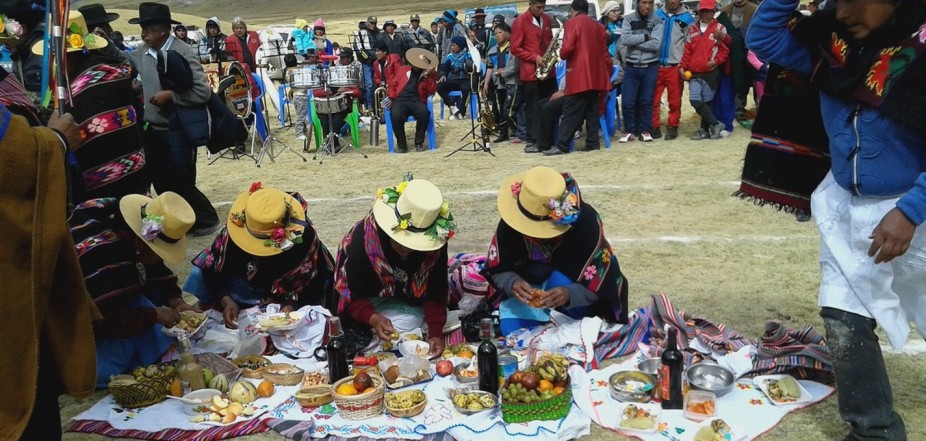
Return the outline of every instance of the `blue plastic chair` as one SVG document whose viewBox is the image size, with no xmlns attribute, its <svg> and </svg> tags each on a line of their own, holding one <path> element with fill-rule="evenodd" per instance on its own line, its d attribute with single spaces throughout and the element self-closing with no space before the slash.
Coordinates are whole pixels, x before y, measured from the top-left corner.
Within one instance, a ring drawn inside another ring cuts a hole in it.
<svg viewBox="0 0 926 441">
<path fill-rule="evenodd" d="M 478 111 L 478 98 L 474 90 L 470 95 L 470 116 L 475 115 Z M 440 119 L 443 120 L 444 118 L 445 103 L 441 99 L 440 112 Z M 458 97 L 462 98 L 462 91 L 451 91 L 449 94 L 450 97 Z"/>
<path fill-rule="evenodd" d="M 437 150 L 436 134 L 434 118 L 433 97 L 429 96 L 427 101 L 427 105 L 429 112 L 429 118 L 427 132 L 427 140 L 430 150 Z M 388 149 L 389 153 L 395 153 L 395 142 L 393 129 L 393 125 L 391 117 L 391 109 L 386 109 L 385 114 L 385 120 L 387 133 Z M 405 122 L 414 122 L 415 120 L 413 116 L 409 116 Z"/>
<path fill-rule="evenodd" d="M 606 150 L 611 148 L 611 137 L 616 129 L 614 124 L 615 120 L 616 90 L 612 89 L 608 94 L 605 105 L 605 114 L 599 116 L 599 125 Z M 566 71 L 566 61 L 560 61 L 555 65 L 555 70 L 558 84 L 561 84 L 564 79 Z M 616 78 L 618 73 L 618 67 L 615 66 L 612 71 L 611 81 L 613 82 Z M 570 141 L 570 152 L 575 150 L 575 137 Z M 554 129 L 553 140 L 557 139 L 559 124 Z M 610 117 L 608 116 L 609 108 L 611 113 Z M 611 124 L 607 123 L 611 120 Z"/>
</svg>

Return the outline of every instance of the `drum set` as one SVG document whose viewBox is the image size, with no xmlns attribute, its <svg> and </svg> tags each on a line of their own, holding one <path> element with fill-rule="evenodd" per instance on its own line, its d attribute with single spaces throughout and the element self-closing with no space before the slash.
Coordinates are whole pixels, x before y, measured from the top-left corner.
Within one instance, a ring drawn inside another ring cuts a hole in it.
<svg viewBox="0 0 926 441">
<path fill-rule="evenodd" d="M 287 80 L 293 90 L 312 95 L 312 90 L 319 89 L 328 90 L 329 88 L 360 87 L 361 66 L 317 64 L 289 69 L 286 74 Z M 319 150 L 318 148 L 313 159 L 322 158 L 326 155 L 335 156 L 349 143 L 345 142 L 342 147 L 338 147 L 340 128 L 333 126 L 333 115 L 350 111 L 350 98 L 346 95 L 340 93 L 329 97 L 313 97 L 315 111 L 319 116 L 327 118 L 329 130 Z M 321 62 L 334 62 L 339 57 L 335 56 L 322 55 L 318 57 Z M 305 143 L 306 151 L 308 147 L 308 138 Z"/>
</svg>

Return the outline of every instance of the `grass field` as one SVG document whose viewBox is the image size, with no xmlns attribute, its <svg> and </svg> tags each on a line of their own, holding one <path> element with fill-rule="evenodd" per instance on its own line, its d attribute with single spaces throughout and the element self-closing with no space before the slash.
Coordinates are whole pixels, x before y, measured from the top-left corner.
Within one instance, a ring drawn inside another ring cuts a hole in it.
<svg viewBox="0 0 926 441">
<path fill-rule="evenodd" d="M 435 182 L 452 204 L 461 231 L 450 243 L 451 252 L 485 252 L 498 218 L 495 203 L 497 187 L 505 176 L 541 164 L 574 173 L 586 200 L 601 212 L 605 228 L 630 284 L 630 306 L 645 306 L 653 293 L 665 293 L 681 308 L 727 325 L 751 338 L 759 338 L 766 320 L 779 319 L 791 326 L 812 325 L 822 332 L 816 301 L 818 282 L 818 234 L 812 223 L 797 223 L 792 216 L 731 197 L 737 186 L 749 132 L 738 128 L 731 137 L 716 141 L 688 141 L 695 128 L 691 107 L 685 104 L 680 139 L 668 142 L 616 144 L 609 150 L 547 158 L 522 154 L 521 146 L 509 144 L 492 146 L 497 158 L 481 153 L 464 152 L 445 158 L 469 128 L 469 121 L 443 122 L 438 129 L 439 151 L 392 156 L 386 152 L 384 127 L 379 147 L 366 147 L 367 133 L 361 135 L 367 159 L 351 150 L 320 164 L 316 161 L 303 162 L 289 151 L 257 168 L 250 160 L 222 161 L 206 166 L 204 151 L 200 159 L 199 186 L 225 217 L 230 202 L 254 180 L 284 189 L 300 191 L 310 202 L 309 213 L 323 241 L 333 250 L 350 227 L 368 211 L 377 188 L 397 183 L 406 171 Z M 451 4 L 443 0 L 428 3 L 427 10 L 408 0 L 368 8 L 363 1 L 298 3 L 294 1 L 252 2 L 211 1 L 174 9 L 201 17 L 234 7 L 235 13 L 257 23 L 292 22 L 293 10 L 311 10 L 304 18 L 326 17 L 332 34 L 343 33 L 368 14 L 401 17 L 416 11 L 426 18 Z M 926 439 L 925 356 L 915 353 L 885 355 L 898 411 L 905 419 L 911 441 Z M 841 439 L 848 429 L 837 413 L 835 397 L 788 416 L 762 440 L 821 441 Z M 91 406 L 104 392 L 81 404 L 62 396 L 62 423 Z M 629 439 L 593 425 L 590 441 Z M 301 146 L 288 131 L 279 128 L 274 134 L 300 152 Z M 209 239 L 194 239 L 188 253 L 191 257 L 205 246 Z M 284 439 L 273 432 L 246 438 L 257 440 Z M 65 439 L 79 440 L 101 439 L 92 435 L 66 434 Z M 124 19 L 136 16 L 133 10 L 119 10 Z M 453 4 L 458 9 L 476 5 L 470 1 Z M 130 5 L 135 2 L 111 1 L 107 5 Z M 176 267 L 182 280 L 189 267 Z"/>
</svg>

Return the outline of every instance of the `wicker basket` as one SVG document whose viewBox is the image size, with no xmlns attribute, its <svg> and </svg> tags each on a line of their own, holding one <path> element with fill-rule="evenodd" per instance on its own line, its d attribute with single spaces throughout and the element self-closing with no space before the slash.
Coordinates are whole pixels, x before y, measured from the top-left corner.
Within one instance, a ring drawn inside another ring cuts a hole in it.
<svg viewBox="0 0 926 441">
<path fill-rule="evenodd" d="M 124 386 L 113 386 L 109 387 L 109 391 L 119 405 L 125 408 L 137 408 L 149 406 L 165 400 L 167 395 L 170 384 L 177 375 L 176 371 L 166 374 L 145 379 L 135 384 Z"/>
<path fill-rule="evenodd" d="M 252 363 L 257 362 L 265 364 L 265 366 L 257 369 L 243 368 L 242 367 L 241 376 L 245 378 L 258 379 L 263 378 L 264 367 L 271 364 L 269 360 L 264 357 L 251 355 L 253 356 L 244 356 L 233 359 L 232 364 L 240 367 L 241 363 L 252 362 Z"/>
<path fill-rule="evenodd" d="M 342 417 L 349 420 L 360 420 L 382 415 L 384 407 L 384 381 L 379 376 L 371 376 L 375 390 L 372 392 L 349 396 L 342 395 L 337 393 L 337 388 L 342 384 L 354 381 L 354 376 L 349 376 L 338 381 L 333 384 L 330 389 L 336 405 Z"/>
<path fill-rule="evenodd" d="M 302 407 L 319 407 L 333 401 L 333 399 L 330 386 L 325 385 L 323 386 L 314 386 L 301 389 L 293 396 Z"/>
<path fill-rule="evenodd" d="M 264 368 L 262 373 L 265 380 L 277 385 L 290 386 L 299 384 L 302 382 L 304 374 L 304 370 L 300 368 L 285 363 L 283 364 L 273 364 Z M 272 372 L 277 370 L 287 370 L 291 372 L 285 374 L 273 373 Z"/>
<path fill-rule="evenodd" d="M 530 403 L 507 403 L 502 400 L 501 408 L 503 420 L 507 423 L 521 423 L 533 421 L 539 421 L 558 420 L 567 416 L 571 407 L 572 399 L 571 388 L 567 387 L 562 393 L 546 400 Z"/>
<path fill-rule="evenodd" d="M 427 403 L 427 398 L 425 400 L 411 407 L 403 409 L 394 409 L 387 406 L 386 411 L 391 415 L 398 418 L 412 417 L 422 413 L 425 408 Z"/>
</svg>

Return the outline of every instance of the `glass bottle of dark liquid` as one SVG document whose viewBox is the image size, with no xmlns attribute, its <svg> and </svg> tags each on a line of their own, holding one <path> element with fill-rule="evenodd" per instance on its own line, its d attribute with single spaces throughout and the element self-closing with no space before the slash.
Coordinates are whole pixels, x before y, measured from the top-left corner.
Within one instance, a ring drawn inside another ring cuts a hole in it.
<svg viewBox="0 0 926 441">
<path fill-rule="evenodd" d="M 328 319 L 329 341 L 326 347 L 327 358 L 328 360 L 329 380 L 332 385 L 337 381 L 350 375 L 347 359 L 347 352 L 346 342 L 343 341 L 343 333 L 339 317 L 332 317 Z"/>
<path fill-rule="evenodd" d="M 683 405 L 682 380 L 682 373 L 684 362 L 683 356 L 681 352 L 677 347 L 677 330 L 673 328 L 668 329 L 667 346 L 661 357 L 662 364 L 659 373 L 659 393 L 661 400 L 661 405 L 663 409 L 682 409 Z"/>
<path fill-rule="evenodd" d="M 494 394 L 498 394 L 499 388 L 499 374 L 498 351 L 494 342 L 494 334 L 492 318 L 485 318 L 481 320 L 480 331 L 480 335 L 482 342 L 478 348 L 477 352 L 478 368 L 478 382 L 480 390 Z"/>
</svg>

